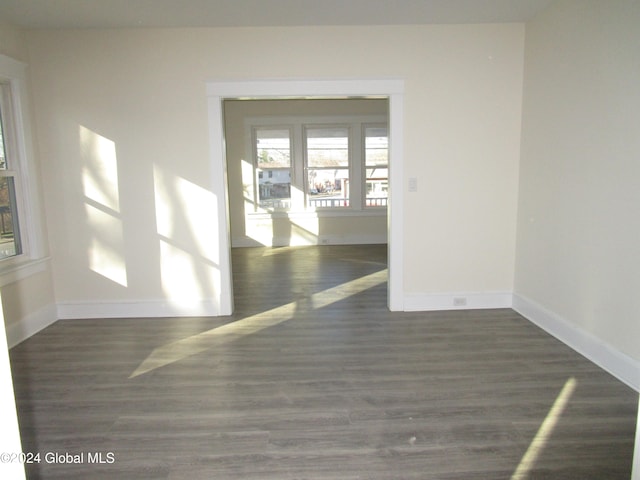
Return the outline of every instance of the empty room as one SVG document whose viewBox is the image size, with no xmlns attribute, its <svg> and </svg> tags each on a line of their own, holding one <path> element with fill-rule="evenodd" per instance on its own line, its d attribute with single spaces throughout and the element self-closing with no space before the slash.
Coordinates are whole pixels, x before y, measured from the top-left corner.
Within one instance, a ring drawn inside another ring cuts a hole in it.
<svg viewBox="0 0 640 480">
<path fill-rule="evenodd" d="M 0 7 L 0 289 L 3 332 L 0 473 L 7 479 L 640 479 L 638 411 L 640 384 L 640 214 L 640 89 L 640 3 L 636 0 L 387 0 L 87 1 L 1 0 Z"/>
</svg>

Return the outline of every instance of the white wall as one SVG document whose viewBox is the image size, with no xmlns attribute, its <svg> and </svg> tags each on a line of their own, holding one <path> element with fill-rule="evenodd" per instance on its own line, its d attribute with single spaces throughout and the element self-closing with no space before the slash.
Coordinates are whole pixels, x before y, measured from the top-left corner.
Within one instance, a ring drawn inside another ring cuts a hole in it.
<svg viewBox="0 0 640 480">
<path fill-rule="evenodd" d="M 564 0 L 555 3 L 526 26 L 525 72 L 522 151 L 515 287 L 517 307 L 589 356 L 626 370 L 625 381 L 640 389 L 640 295 L 640 209 L 640 134 L 640 3 L 633 0 L 598 1 Z"/>
<path fill-rule="evenodd" d="M 406 195 L 404 243 L 404 284 L 414 306 L 428 303 L 430 295 L 452 292 L 511 292 L 513 285 L 524 29 L 520 24 L 495 25 L 383 27 L 338 27 L 65 31 L 31 31 L 28 36 L 40 145 L 43 156 L 56 290 L 61 316 L 215 313 L 216 305 L 211 302 L 211 292 L 216 290 L 216 253 L 207 249 L 217 220 L 212 217 L 211 175 L 205 91 L 206 80 L 282 78 L 405 78 L 404 175 L 418 179 L 418 192 Z M 185 212 L 194 201 L 209 203 L 205 209 Z"/>
<path fill-rule="evenodd" d="M 25 62 L 28 55 L 25 42 L 25 37 L 23 32 L 20 28 L 7 24 L 5 24 L 0 21 L 0 54 L 6 55 L 20 61 Z"/>
</svg>

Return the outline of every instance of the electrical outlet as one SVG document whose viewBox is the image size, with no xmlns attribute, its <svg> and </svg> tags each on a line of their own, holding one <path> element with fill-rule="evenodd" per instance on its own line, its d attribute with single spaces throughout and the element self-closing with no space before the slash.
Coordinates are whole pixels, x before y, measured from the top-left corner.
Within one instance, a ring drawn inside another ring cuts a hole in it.
<svg viewBox="0 0 640 480">
<path fill-rule="evenodd" d="M 454 297 L 453 300 L 453 305 L 456 306 L 466 306 L 467 304 L 467 298 L 465 297 Z"/>
</svg>

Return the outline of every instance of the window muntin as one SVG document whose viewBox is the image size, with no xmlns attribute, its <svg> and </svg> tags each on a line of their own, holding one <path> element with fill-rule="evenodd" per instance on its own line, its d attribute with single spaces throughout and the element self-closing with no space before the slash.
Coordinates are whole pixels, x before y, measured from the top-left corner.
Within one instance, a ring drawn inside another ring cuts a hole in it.
<svg viewBox="0 0 640 480">
<path fill-rule="evenodd" d="M 350 196 L 349 192 L 350 182 L 349 128 L 340 126 L 305 127 L 306 186 L 307 200 L 307 206 L 313 208 L 350 207 Z"/>
<path fill-rule="evenodd" d="M 383 215 L 387 207 L 388 163 L 388 130 L 385 117 L 380 115 L 284 116 L 246 118 L 245 123 L 246 150 L 250 155 L 250 160 L 241 162 L 241 174 L 246 213 L 320 212 L 324 215 L 354 214 L 367 210 L 367 215 Z M 278 179 L 278 169 L 285 169 L 287 177 L 284 182 Z M 274 183 L 285 184 L 287 189 L 278 191 L 273 187 Z"/>
<path fill-rule="evenodd" d="M 291 131 L 287 128 L 256 128 L 255 133 L 256 157 L 255 161 L 256 169 L 256 175 L 257 195 L 259 207 L 269 210 L 288 210 L 291 205 Z"/>
<path fill-rule="evenodd" d="M 17 176 L 15 161 L 15 138 L 13 133 L 14 117 L 11 100 L 11 89 L 9 83 L 0 83 L 0 260 L 22 254 L 22 244 L 20 236 L 16 190 Z"/>
<path fill-rule="evenodd" d="M 387 205 L 388 193 L 388 129 L 386 125 L 373 125 L 364 127 L 365 150 L 365 207 L 378 207 Z"/>
</svg>

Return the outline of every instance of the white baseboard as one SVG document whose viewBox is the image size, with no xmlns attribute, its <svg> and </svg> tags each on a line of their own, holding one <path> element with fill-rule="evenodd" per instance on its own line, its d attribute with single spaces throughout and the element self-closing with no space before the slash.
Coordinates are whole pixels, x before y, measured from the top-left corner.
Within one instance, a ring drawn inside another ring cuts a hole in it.
<svg viewBox="0 0 640 480">
<path fill-rule="evenodd" d="M 519 294 L 513 294 L 513 309 L 529 320 L 588 359 L 626 384 L 635 390 L 640 392 L 640 362 L 622 353 L 613 347 L 587 332 L 577 327 L 559 315 L 547 309 L 541 305 Z"/>
<path fill-rule="evenodd" d="M 411 311 L 457 310 L 476 309 L 511 308 L 512 304 L 512 292 L 489 292 L 485 293 L 473 292 L 454 292 L 452 293 L 430 294 L 405 294 L 404 299 L 404 311 Z"/>
<path fill-rule="evenodd" d="M 60 302 L 57 306 L 58 318 L 63 319 L 117 318 L 182 317 L 211 316 L 221 316 L 220 306 L 214 300 L 203 300 L 176 302 L 165 300 L 151 301 L 85 302 Z"/>
<path fill-rule="evenodd" d="M 17 322 L 6 325 L 7 344 L 10 349 L 50 325 L 57 321 L 56 305 L 50 304 L 28 315 Z"/>
</svg>

